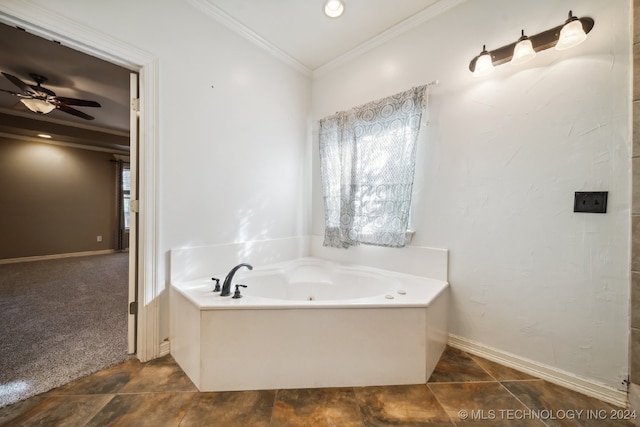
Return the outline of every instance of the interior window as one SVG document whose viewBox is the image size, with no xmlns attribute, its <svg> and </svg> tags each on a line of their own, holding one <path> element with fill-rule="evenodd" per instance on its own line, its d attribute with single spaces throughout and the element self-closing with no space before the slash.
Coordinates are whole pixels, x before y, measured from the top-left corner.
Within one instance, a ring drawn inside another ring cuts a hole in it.
<svg viewBox="0 0 640 427">
<path fill-rule="evenodd" d="M 124 228 L 129 231 L 130 225 L 130 172 L 130 167 L 128 163 L 124 163 L 122 169 L 121 177 L 122 193 L 122 204 L 123 212 L 122 210 Z"/>
</svg>

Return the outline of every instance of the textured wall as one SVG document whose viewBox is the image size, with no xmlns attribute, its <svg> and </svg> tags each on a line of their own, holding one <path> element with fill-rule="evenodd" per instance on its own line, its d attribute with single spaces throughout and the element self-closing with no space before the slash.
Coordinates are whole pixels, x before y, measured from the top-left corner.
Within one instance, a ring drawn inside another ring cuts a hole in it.
<svg viewBox="0 0 640 427">
<path fill-rule="evenodd" d="M 314 79 L 312 97 L 314 119 L 436 79 L 441 83 L 432 89 L 426 142 L 419 147 L 423 169 L 415 185 L 414 245 L 450 249 L 449 277 L 452 293 L 452 334 L 622 390 L 628 370 L 630 253 L 631 115 L 631 1 L 604 2 L 597 0 L 573 1 L 543 0 L 535 3 L 504 0 L 469 1 Z M 523 28 L 531 34 L 561 25 L 571 8 L 576 16 L 591 16 L 596 24 L 585 43 L 567 51 L 545 50 L 527 64 L 499 66 L 486 78 L 475 78 L 468 70 L 469 61 L 486 45 L 490 50 L 515 41 Z M 610 191 L 607 214 L 573 213 L 574 191 Z M 317 180 L 314 184 L 312 233 L 322 235 L 322 199 Z"/>
</svg>

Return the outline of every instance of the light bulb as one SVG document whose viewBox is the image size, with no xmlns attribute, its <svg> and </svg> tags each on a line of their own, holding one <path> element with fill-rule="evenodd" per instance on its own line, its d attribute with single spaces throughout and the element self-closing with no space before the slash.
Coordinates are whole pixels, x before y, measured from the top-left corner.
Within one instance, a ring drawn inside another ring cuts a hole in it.
<svg viewBox="0 0 640 427">
<path fill-rule="evenodd" d="M 328 0 L 325 4 L 324 12 L 328 16 L 332 18 L 336 18 L 342 15 L 344 11 L 344 2 L 340 0 Z"/>
<path fill-rule="evenodd" d="M 486 47 L 483 45 L 483 50 L 476 60 L 474 72 L 474 76 L 478 76 L 478 77 L 486 75 L 490 73 L 494 68 L 490 52 L 486 51 Z"/>
</svg>

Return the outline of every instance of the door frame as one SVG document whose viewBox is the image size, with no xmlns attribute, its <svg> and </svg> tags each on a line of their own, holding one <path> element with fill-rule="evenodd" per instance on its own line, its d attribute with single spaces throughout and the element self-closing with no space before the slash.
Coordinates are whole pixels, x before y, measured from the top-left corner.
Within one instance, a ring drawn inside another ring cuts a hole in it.
<svg viewBox="0 0 640 427">
<path fill-rule="evenodd" d="M 138 263 L 138 293 L 137 350 L 136 355 L 139 360 L 144 362 L 161 356 L 159 326 L 160 314 L 158 272 L 159 259 L 158 242 L 158 164 L 159 108 L 158 104 L 159 62 L 156 57 L 132 45 L 124 43 L 94 29 L 64 17 L 48 9 L 19 0 L 7 0 L 0 3 L 0 21 L 8 25 L 21 27 L 31 33 L 49 40 L 54 40 L 66 46 L 137 72 L 139 76 L 140 109 L 139 113 L 138 166 L 139 233 L 137 249 Z"/>
<path fill-rule="evenodd" d="M 129 130 L 130 150 L 129 163 L 130 179 L 129 198 L 130 202 L 129 207 L 129 236 L 128 247 L 129 251 L 128 300 L 129 307 L 128 316 L 128 352 L 133 355 L 136 351 L 136 338 L 138 298 L 137 294 L 138 290 L 137 276 L 138 254 L 138 216 L 139 212 L 138 181 L 137 173 L 139 168 L 138 163 L 138 134 L 139 120 L 138 115 L 139 107 L 138 74 L 134 72 L 130 72 L 130 96 L 129 117 L 130 123 Z M 121 209 L 119 215 L 123 216 L 125 212 Z"/>
</svg>

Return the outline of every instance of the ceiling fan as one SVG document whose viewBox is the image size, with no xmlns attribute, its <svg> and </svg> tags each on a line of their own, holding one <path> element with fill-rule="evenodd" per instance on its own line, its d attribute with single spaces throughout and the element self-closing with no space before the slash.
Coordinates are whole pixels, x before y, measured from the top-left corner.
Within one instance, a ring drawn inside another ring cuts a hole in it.
<svg viewBox="0 0 640 427">
<path fill-rule="evenodd" d="M 69 106 L 102 107 L 98 102 L 58 96 L 53 91 L 42 86 L 48 79 L 45 77 L 34 73 L 29 74 L 37 85 L 31 85 L 27 84 L 20 79 L 8 73 L 1 72 L 6 78 L 23 92 L 18 93 L 2 89 L 0 91 L 9 93 L 20 98 L 20 101 L 30 110 L 39 114 L 46 114 L 55 109 L 68 113 L 87 120 L 93 120 L 94 117 Z"/>
</svg>

